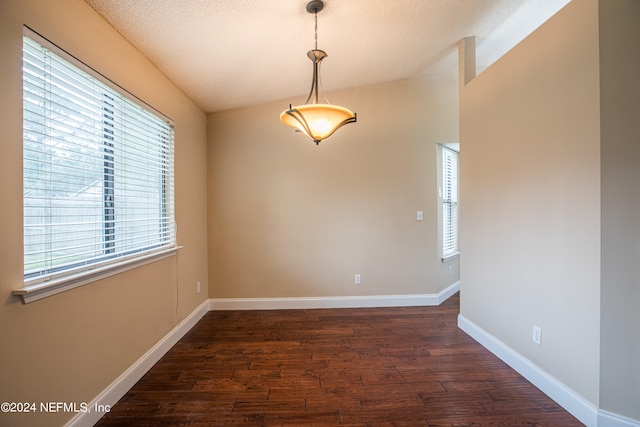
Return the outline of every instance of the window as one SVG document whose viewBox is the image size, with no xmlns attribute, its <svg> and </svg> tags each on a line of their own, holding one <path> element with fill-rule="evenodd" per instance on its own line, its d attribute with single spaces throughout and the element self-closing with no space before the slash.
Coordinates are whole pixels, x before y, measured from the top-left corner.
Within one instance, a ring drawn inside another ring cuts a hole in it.
<svg viewBox="0 0 640 427">
<path fill-rule="evenodd" d="M 442 177 L 442 204 L 443 244 L 442 249 L 443 259 L 454 256 L 458 253 L 458 160 L 458 152 L 443 145 L 441 149 L 442 155 L 441 161 Z"/>
<path fill-rule="evenodd" d="M 23 130 L 24 260 L 25 289 L 35 285 L 81 275 L 85 272 L 113 267 L 130 261 L 175 249 L 173 178 L 173 127 L 171 122 L 151 110 L 89 68 L 35 34 L 26 29 L 23 44 Z"/>
</svg>

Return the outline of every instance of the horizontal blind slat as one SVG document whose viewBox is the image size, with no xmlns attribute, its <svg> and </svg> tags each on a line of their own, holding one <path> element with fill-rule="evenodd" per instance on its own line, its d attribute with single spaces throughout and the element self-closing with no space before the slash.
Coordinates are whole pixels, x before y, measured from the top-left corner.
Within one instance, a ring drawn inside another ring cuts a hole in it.
<svg viewBox="0 0 640 427">
<path fill-rule="evenodd" d="M 443 192 L 442 198 L 443 214 L 443 255 L 448 255 L 457 252 L 458 248 L 458 153 L 446 147 L 442 147 L 442 170 Z"/>
<path fill-rule="evenodd" d="M 23 49 L 24 135 L 25 278 L 41 277 L 45 279 L 97 265 L 175 245 L 175 226 L 173 202 L 173 128 L 171 124 L 122 95 L 84 71 L 77 68 L 50 50 L 25 36 Z"/>
</svg>

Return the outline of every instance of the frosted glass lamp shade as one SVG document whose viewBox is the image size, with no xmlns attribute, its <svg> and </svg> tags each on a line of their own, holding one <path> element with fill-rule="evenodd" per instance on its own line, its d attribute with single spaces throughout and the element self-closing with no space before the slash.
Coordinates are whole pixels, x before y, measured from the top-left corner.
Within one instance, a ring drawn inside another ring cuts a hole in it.
<svg viewBox="0 0 640 427">
<path fill-rule="evenodd" d="M 349 123 L 356 122 L 356 114 L 346 108 L 329 104 L 305 104 L 295 107 L 291 106 L 288 110 L 283 111 L 280 116 L 281 122 L 289 126 L 299 130 L 308 136 L 317 144 L 322 140 L 332 135 L 338 129 L 344 125 Z"/>
<path fill-rule="evenodd" d="M 307 5 L 307 12 L 314 14 L 315 26 L 315 48 L 307 52 L 307 56 L 313 63 L 312 85 L 307 99 L 304 104 L 295 107 L 291 106 L 280 114 L 281 122 L 304 133 L 318 145 L 320 141 L 328 137 L 345 124 L 356 122 L 357 118 L 355 113 L 346 108 L 329 104 L 328 99 L 326 104 L 318 103 L 319 95 L 319 65 L 323 59 L 327 57 L 327 52 L 318 49 L 317 42 L 317 13 L 323 9 L 324 3 L 320 0 L 311 0 Z"/>
</svg>

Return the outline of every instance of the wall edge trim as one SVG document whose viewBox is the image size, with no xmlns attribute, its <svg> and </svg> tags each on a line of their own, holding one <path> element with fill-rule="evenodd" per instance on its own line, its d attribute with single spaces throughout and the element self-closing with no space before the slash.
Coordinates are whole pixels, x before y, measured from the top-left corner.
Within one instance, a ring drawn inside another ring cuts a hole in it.
<svg viewBox="0 0 640 427">
<path fill-rule="evenodd" d="M 598 413 L 598 427 L 640 427 L 640 420 L 635 420 L 604 410 L 600 409 Z"/>
<path fill-rule="evenodd" d="M 513 349 L 474 323 L 463 315 L 458 314 L 458 327 L 525 378 L 588 427 L 598 427 L 598 408 L 593 404 Z"/>
<path fill-rule="evenodd" d="M 294 309 L 339 308 L 363 308 L 386 307 L 419 306 L 434 306 L 439 305 L 459 290 L 460 282 L 458 281 L 436 294 L 381 295 L 365 296 L 339 296 L 317 297 L 290 297 L 268 298 L 209 298 L 209 311 L 242 310 L 271 310 Z"/>
<path fill-rule="evenodd" d="M 111 406 L 115 405 L 151 367 L 165 355 L 167 351 L 173 347 L 208 311 L 208 301 L 205 300 L 192 312 L 161 339 L 88 404 L 88 408 L 94 408 L 98 405 Z M 98 422 L 105 413 L 90 411 L 77 413 L 65 426 L 68 427 L 79 427 L 93 425 Z"/>
</svg>

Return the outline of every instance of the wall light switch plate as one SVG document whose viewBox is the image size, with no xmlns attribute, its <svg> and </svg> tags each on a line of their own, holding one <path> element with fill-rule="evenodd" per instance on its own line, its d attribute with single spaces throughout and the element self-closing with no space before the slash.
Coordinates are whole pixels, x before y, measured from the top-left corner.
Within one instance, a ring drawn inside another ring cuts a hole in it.
<svg viewBox="0 0 640 427">
<path fill-rule="evenodd" d="M 423 219 L 423 211 L 417 211 L 417 213 L 416 217 L 417 221 L 422 221 Z"/>
</svg>

